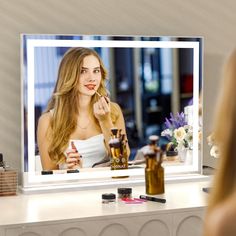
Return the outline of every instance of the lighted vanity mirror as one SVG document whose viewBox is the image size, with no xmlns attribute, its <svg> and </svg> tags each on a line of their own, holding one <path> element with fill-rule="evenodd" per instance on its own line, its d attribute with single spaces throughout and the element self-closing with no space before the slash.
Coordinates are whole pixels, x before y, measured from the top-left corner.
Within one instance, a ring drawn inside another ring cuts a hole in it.
<svg viewBox="0 0 236 236">
<path fill-rule="evenodd" d="M 130 176 L 122 180 L 131 181 L 139 178 L 144 180 L 144 164 L 138 164 L 140 159 L 138 150 L 146 144 L 150 135 L 158 135 L 160 139 L 160 145 L 165 146 L 168 142 L 166 138 L 160 135 L 165 128 L 165 118 L 170 118 L 170 113 L 185 112 L 185 119 L 192 128 L 191 145 L 188 151 L 187 160 L 181 161 L 180 158 L 171 159 L 171 155 L 164 158 L 165 173 L 168 175 L 192 173 L 200 173 L 201 162 L 199 146 L 199 97 L 202 81 L 202 38 L 196 37 L 158 37 L 136 36 L 91 36 L 69 35 L 22 35 L 22 100 L 23 134 L 24 140 L 22 157 L 24 165 L 24 185 L 29 186 L 44 182 L 51 183 L 80 184 L 83 179 L 83 184 L 98 182 L 111 181 L 113 176 Z M 110 93 L 110 99 L 120 105 L 124 116 L 129 144 L 131 152 L 129 159 L 129 168 L 125 170 L 111 171 L 110 167 L 90 168 L 81 168 L 79 173 L 69 174 L 56 173 L 48 175 L 41 175 L 42 168 L 39 155 L 36 135 L 39 116 L 44 112 L 53 93 L 57 77 L 59 64 L 64 54 L 72 47 L 92 48 L 99 54 L 108 72 L 108 81 L 106 86 Z"/>
</svg>

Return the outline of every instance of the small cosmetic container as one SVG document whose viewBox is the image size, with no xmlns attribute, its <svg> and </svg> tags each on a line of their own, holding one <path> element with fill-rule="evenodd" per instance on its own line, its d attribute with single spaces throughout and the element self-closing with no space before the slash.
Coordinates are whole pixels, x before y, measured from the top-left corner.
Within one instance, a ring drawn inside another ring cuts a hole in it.
<svg viewBox="0 0 236 236">
<path fill-rule="evenodd" d="M 118 190 L 118 197 L 119 199 L 130 198 L 132 197 L 132 188 L 118 188 L 117 192 Z"/>
<path fill-rule="evenodd" d="M 49 175 L 53 174 L 53 171 L 51 170 L 42 170 L 41 173 L 41 175 Z"/>
<path fill-rule="evenodd" d="M 116 199 L 116 195 L 112 193 L 105 193 L 103 194 L 102 195 L 102 203 L 107 204 L 108 203 L 115 202 Z"/>
<path fill-rule="evenodd" d="M 66 173 L 77 173 L 81 172 L 77 169 L 70 169 L 66 171 L 68 172 Z"/>
</svg>

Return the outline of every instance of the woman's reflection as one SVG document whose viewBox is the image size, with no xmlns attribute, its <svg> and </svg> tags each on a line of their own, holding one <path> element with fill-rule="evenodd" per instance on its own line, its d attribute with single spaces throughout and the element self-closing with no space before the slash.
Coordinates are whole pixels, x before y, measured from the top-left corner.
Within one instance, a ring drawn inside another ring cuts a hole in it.
<svg viewBox="0 0 236 236">
<path fill-rule="evenodd" d="M 103 166 L 109 163 L 109 149 L 108 142 L 110 138 L 110 129 L 115 126 L 120 129 L 126 134 L 123 115 L 118 104 L 111 102 L 107 95 L 105 84 L 107 74 L 102 61 L 98 54 L 94 50 L 87 48 L 70 48 L 63 57 L 59 67 L 57 82 L 51 99 L 48 104 L 46 111 L 41 116 L 39 120 L 37 132 L 37 139 L 43 170 L 87 168 L 95 166 Z M 130 151 L 127 143 L 128 156 Z"/>
</svg>

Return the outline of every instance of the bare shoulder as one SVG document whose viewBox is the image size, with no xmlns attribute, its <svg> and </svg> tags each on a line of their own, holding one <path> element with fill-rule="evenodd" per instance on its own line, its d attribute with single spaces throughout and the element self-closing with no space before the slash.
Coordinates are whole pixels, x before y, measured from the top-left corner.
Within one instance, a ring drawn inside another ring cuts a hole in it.
<svg viewBox="0 0 236 236">
<path fill-rule="evenodd" d="M 232 236 L 236 235 L 236 226 L 235 222 L 236 214 L 236 194 L 234 194 L 222 203 L 220 204 L 214 209 L 210 212 L 206 220 L 206 224 L 209 234 L 207 235 L 221 236 L 223 235 Z"/>
<path fill-rule="evenodd" d="M 40 117 L 38 121 L 38 127 L 42 128 L 46 129 L 44 128 L 48 128 L 50 122 L 51 116 L 50 112 L 46 112 L 48 113 L 43 113 Z"/>
<path fill-rule="evenodd" d="M 117 111 L 115 112 L 122 113 L 121 109 L 118 103 L 112 102 L 111 103 L 111 107 L 115 110 Z"/>
<path fill-rule="evenodd" d="M 117 109 L 121 109 L 118 103 L 114 102 L 111 102 L 111 106 L 113 106 L 117 108 Z"/>
<path fill-rule="evenodd" d="M 111 111 L 113 123 L 117 121 L 118 120 L 123 119 L 123 115 L 122 111 L 120 107 L 117 103 L 113 102 L 111 102 Z"/>
</svg>

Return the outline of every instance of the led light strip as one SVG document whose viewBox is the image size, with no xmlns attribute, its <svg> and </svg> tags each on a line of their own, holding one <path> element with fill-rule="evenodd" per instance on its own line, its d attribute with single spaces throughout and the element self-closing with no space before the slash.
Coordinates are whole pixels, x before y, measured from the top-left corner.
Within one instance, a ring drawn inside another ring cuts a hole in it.
<svg viewBox="0 0 236 236">
<path fill-rule="evenodd" d="M 174 167 L 168 166 L 166 172 L 168 173 L 172 173 L 199 171 L 198 144 L 198 113 L 199 85 L 199 42 L 163 41 L 141 41 L 97 40 L 66 40 L 54 39 L 56 40 L 48 39 L 27 39 L 27 57 L 28 65 L 27 69 L 28 91 L 28 162 L 29 178 L 29 182 L 38 182 L 43 180 L 42 176 L 35 174 L 35 138 L 35 117 L 34 108 L 35 96 L 34 92 L 35 70 L 35 60 L 34 60 L 36 47 L 85 47 L 126 48 L 192 48 L 194 53 L 193 70 L 193 77 L 194 83 L 193 98 L 194 112 L 193 116 L 194 120 L 193 127 L 193 164 L 188 166 L 176 166 Z M 92 175 L 87 175 L 86 178 L 93 178 L 100 177 L 99 171 L 94 171 Z M 143 176 L 143 170 L 137 170 L 132 174 L 136 175 L 138 173 Z M 109 170 L 103 175 L 109 177 L 110 175 Z M 63 178 L 60 174 L 59 179 Z M 69 176 L 66 178 L 70 178 Z"/>
</svg>

